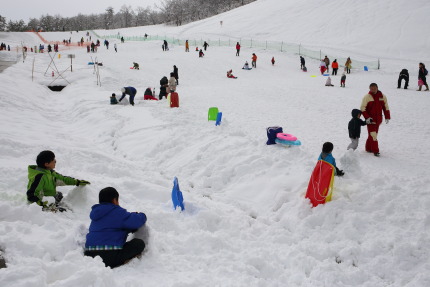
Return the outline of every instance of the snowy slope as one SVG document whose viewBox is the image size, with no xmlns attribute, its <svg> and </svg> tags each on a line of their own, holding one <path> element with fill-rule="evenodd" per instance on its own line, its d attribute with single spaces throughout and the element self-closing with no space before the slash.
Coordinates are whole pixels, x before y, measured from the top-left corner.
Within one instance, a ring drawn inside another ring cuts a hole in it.
<svg viewBox="0 0 430 287">
<path fill-rule="evenodd" d="M 183 39 L 188 38 L 208 38 L 214 40 L 221 38 L 235 38 L 280 41 L 305 45 L 316 50 L 341 51 L 378 58 L 387 58 L 422 60 L 429 60 L 428 48 L 430 44 L 430 37 L 427 32 L 427 17 L 430 13 L 430 2 L 426 0 L 400 1 L 380 0 L 376 1 L 370 0 L 357 1 L 353 0 L 328 0 L 323 2 L 316 0 L 260 0 L 240 8 L 203 20 L 179 27 L 172 28 L 163 26 L 138 27 L 124 30 L 97 31 L 103 34 L 112 35 L 119 31 L 124 35 L 137 36 L 146 34 L 153 35 L 174 35 Z M 222 27 L 219 21 L 223 21 Z"/>
<path fill-rule="evenodd" d="M 307 60 L 308 74 L 300 71 L 297 56 L 244 48 L 238 58 L 233 48 L 209 47 L 205 57 L 200 60 L 195 52 L 185 53 L 183 47 L 173 46 L 169 52 L 162 52 L 158 42 L 134 42 L 118 43 L 118 54 L 112 48 L 100 47 L 97 54 L 87 54 L 84 49 L 62 50 L 56 65 L 60 71 L 66 70 L 70 62 L 66 55 L 74 53 L 73 73 L 65 72 L 64 77 L 71 82 L 60 94 L 45 88 L 52 80 L 48 54 L 29 54 L 25 63 L 20 62 L 0 74 L 2 136 L 0 192 L 0 246 L 4 252 L 9 268 L 0 270 L 0 286 L 373 286 L 429 286 L 430 217 L 428 211 L 430 206 L 428 164 L 430 158 L 428 117 L 429 93 L 415 92 L 417 61 L 387 59 L 382 71 L 355 71 L 347 77 L 345 90 L 339 87 L 339 76 L 332 77 L 335 88 L 324 87 L 326 78 L 318 75 L 318 61 Z M 120 204 L 130 211 L 144 211 L 148 217 L 147 227 L 136 235 L 148 244 L 143 257 L 114 270 L 106 269 L 100 259 L 84 258 L 82 248 L 90 221 L 88 217 L 91 206 L 97 202 L 99 189 L 112 185 L 120 192 Z M 59 187 L 74 212 L 58 214 L 42 213 L 37 206 L 26 204 L 27 165 L 34 164 L 36 155 L 45 148 L 56 152 L 58 172 L 92 182 L 88 187 Z M 388 98 L 393 120 L 380 128 L 381 158 L 364 152 L 365 126 L 358 151 L 345 151 L 349 142 L 347 127 L 351 109 L 358 108 L 370 82 L 376 82 Z M 335 144 L 334 156 L 346 175 L 336 179 L 333 202 L 312 209 L 304 196 L 310 175 L 325 140 Z M 158 87 L 159 79 L 171 71 L 174 64 L 179 68 L 180 109 L 170 109 L 165 100 L 157 102 L 142 101 L 146 87 Z M 266 146 L 265 127 L 279 124 L 302 141 L 302 147 Z M 109 95 L 127 84 L 137 88 L 136 105 L 109 106 Z M 174 175 L 178 177 L 185 200 L 185 213 L 172 211 L 170 196 Z M 403 66 L 409 69 L 411 76 L 410 90 L 396 89 L 397 74 Z M 225 114 L 222 126 L 207 122 L 207 109 L 215 105 Z M 47 40 L 78 39 L 85 34 L 69 33 L 42 33 Z M 93 67 L 86 64 L 95 57 L 105 65 L 101 69 L 102 86 L 97 86 Z M 255 51 L 259 57 L 257 69 L 248 72 L 240 69 Z M 227 79 L 224 73 L 231 67 L 238 80 Z M 141 65 L 140 71 L 129 69 L 133 61 Z M 277 8 L 269 5 L 264 8 L 274 15 Z M 267 35 L 272 36 L 270 23 L 265 23 Z M 35 79 L 31 82 L 33 59 L 35 64 Z M 375 45 L 375 50 L 384 48 L 386 41 Z M 420 52 L 409 55 L 413 59 L 420 58 Z M 273 55 L 277 61 L 274 67 L 269 62 Z M 256 5 L 263 5 L 274 1 L 257 1 Z M 135 28 L 123 33 L 135 34 Z M 358 32 L 371 34 L 371 29 Z"/>
</svg>

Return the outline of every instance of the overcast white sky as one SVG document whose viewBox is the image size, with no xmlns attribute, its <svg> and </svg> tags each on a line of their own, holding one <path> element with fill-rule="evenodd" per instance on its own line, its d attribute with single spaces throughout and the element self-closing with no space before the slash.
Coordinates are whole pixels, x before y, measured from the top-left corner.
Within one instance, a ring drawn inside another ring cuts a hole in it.
<svg viewBox="0 0 430 287">
<path fill-rule="evenodd" d="M 0 11 L 0 15 L 7 18 L 7 21 L 12 20 L 14 21 L 22 19 L 27 23 L 30 18 L 39 18 L 40 16 L 45 14 L 54 15 L 58 14 L 65 17 L 77 16 L 80 13 L 84 14 L 103 13 L 107 7 L 112 6 L 115 12 L 118 12 L 122 5 L 130 5 L 134 8 L 139 6 L 144 7 L 148 6 L 153 7 L 154 3 L 161 3 L 163 0 L 75 0 L 71 1 L 57 0 L 43 0 L 39 1 L 35 0 L 12 0 L 8 1 L 2 1 Z"/>
</svg>

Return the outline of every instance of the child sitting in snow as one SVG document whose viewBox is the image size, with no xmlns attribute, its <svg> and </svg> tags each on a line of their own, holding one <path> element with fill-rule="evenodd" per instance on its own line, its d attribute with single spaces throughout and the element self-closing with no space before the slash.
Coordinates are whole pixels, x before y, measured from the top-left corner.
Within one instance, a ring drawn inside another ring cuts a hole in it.
<svg viewBox="0 0 430 287">
<path fill-rule="evenodd" d="M 348 124 L 349 136 L 351 140 L 351 143 L 347 146 L 348 151 L 351 147 L 355 151 L 358 146 L 359 140 L 361 132 L 361 126 L 367 125 L 365 121 L 360 119 L 362 113 L 361 110 L 357 109 L 353 109 L 351 113 L 352 114 L 352 118 Z"/>
<path fill-rule="evenodd" d="M 318 160 L 323 160 L 331 164 L 335 167 L 335 175 L 338 176 L 343 176 L 344 174 L 343 170 L 340 170 L 337 168 L 335 159 L 332 155 L 332 152 L 334 147 L 332 143 L 330 142 L 326 142 L 323 144 L 322 151 L 322 152 L 319 157 Z"/>
<path fill-rule="evenodd" d="M 341 80 L 341 87 L 345 87 L 346 76 L 345 71 L 342 75 Z"/>
<path fill-rule="evenodd" d="M 232 73 L 232 69 L 228 71 L 227 72 L 227 76 L 228 78 L 232 78 L 236 79 L 238 77 L 235 77 Z"/>
<path fill-rule="evenodd" d="M 70 177 L 61 175 L 55 171 L 56 163 L 55 155 L 52 151 L 46 150 L 39 153 L 36 160 L 37 165 L 32 165 L 28 166 L 28 177 L 29 181 L 27 187 L 27 199 L 29 203 L 36 203 L 40 206 L 42 206 L 42 210 L 51 211 L 65 211 L 65 209 L 58 206 L 63 197 L 62 193 L 56 191 L 56 185 L 67 185 L 84 186 L 91 183 L 84 180 L 80 180 Z M 48 201 L 44 201 L 48 197 L 52 197 L 55 199 L 55 203 L 48 205 Z"/>
<path fill-rule="evenodd" d="M 330 76 L 328 76 L 325 86 L 333 86 L 333 83 L 332 85 Z"/>
<path fill-rule="evenodd" d="M 154 100 L 158 101 L 158 99 L 154 97 L 152 92 L 151 88 L 148 87 L 145 91 L 144 94 L 144 100 Z"/>
<path fill-rule="evenodd" d="M 115 105 L 119 103 L 118 102 L 116 98 L 116 94 L 114 92 L 110 98 L 110 103 L 111 105 Z"/>
<path fill-rule="evenodd" d="M 250 70 L 253 68 L 250 68 L 248 62 L 246 61 L 242 69 L 246 70 Z"/>
<path fill-rule="evenodd" d="M 199 52 L 199 57 L 203 57 L 204 55 L 203 51 L 202 50 L 201 48 Z"/>
</svg>

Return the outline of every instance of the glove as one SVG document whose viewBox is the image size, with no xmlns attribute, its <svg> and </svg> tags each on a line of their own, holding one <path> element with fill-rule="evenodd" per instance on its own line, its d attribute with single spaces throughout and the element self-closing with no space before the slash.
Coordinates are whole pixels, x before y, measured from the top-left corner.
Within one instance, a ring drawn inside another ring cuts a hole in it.
<svg viewBox="0 0 430 287">
<path fill-rule="evenodd" d="M 76 186 L 84 186 L 88 184 L 89 184 L 91 183 L 85 180 L 77 180 Z"/>
<path fill-rule="evenodd" d="M 387 125 L 389 123 L 390 119 L 386 119 L 385 121 Z"/>
<path fill-rule="evenodd" d="M 339 170 L 336 175 L 339 176 L 343 176 L 344 174 L 343 170 Z"/>
<path fill-rule="evenodd" d="M 366 124 L 369 124 L 373 123 L 373 119 L 370 117 L 366 119 Z"/>
<path fill-rule="evenodd" d="M 64 195 L 60 192 L 56 192 L 58 193 L 54 196 L 55 202 L 57 204 L 62 200 L 63 196 Z"/>
</svg>

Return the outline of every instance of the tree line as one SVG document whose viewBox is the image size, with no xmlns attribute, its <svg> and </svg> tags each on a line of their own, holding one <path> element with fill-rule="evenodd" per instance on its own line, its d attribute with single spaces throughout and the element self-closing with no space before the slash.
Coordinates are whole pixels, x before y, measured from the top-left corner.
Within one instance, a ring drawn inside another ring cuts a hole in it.
<svg viewBox="0 0 430 287">
<path fill-rule="evenodd" d="M 247 4 L 257 0 L 213 0 L 209 1 L 205 0 L 163 0 L 160 5 L 156 5 L 155 9 L 139 7 L 134 9 L 130 6 L 124 5 L 116 13 L 112 7 L 107 7 L 103 13 L 86 15 L 81 14 L 71 17 L 63 17 L 57 14 L 53 16 L 48 14 L 43 15 L 39 18 L 30 18 L 27 24 L 24 20 L 11 21 L 0 15 L 0 31 L 22 32 L 27 31 L 72 31 L 102 29 L 112 29 L 151 25 L 164 24 L 180 26 L 187 23 L 207 18 Z"/>
</svg>

